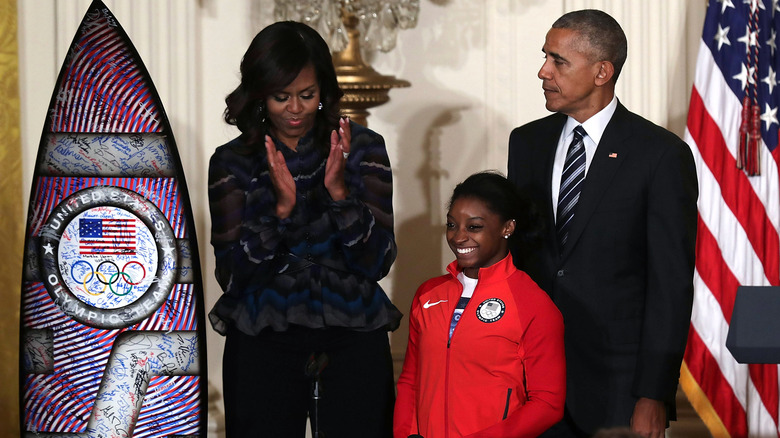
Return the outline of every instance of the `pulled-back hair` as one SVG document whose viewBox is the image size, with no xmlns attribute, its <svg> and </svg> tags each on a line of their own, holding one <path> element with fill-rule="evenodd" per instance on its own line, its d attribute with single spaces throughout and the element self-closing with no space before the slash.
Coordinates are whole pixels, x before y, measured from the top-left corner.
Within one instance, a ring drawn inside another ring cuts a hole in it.
<svg viewBox="0 0 780 438">
<path fill-rule="evenodd" d="M 552 28 L 573 30 L 583 37 L 585 42 L 590 46 L 592 61 L 607 61 L 612 62 L 615 72 L 612 80 L 616 81 L 627 58 L 627 41 L 624 31 L 615 19 L 603 11 L 592 9 L 586 9 L 566 13 L 553 23 Z"/>
<path fill-rule="evenodd" d="M 509 239 L 510 248 L 518 245 L 523 246 L 538 243 L 542 233 L 542 222 L 535 205 L 517 189 L 515 185 L 499 172 L 495 171 L 483 171 L 472 175 L 456 186 L 448 204 L 449 210 L 456 200 L 463 198 L 477 199 L 485 203 L 489 210 L 500 217 L 501 221 L 515 220 L 515 230 Z"/>
<path fill-rule="evenodd" d="M 225 98 L 226 108 L 224 112 L 224 120 L 229 124 L 237 126 L 242 133 L 245 144 L 250 147 L 263 143 L 265 135 L 268 131 L 270 120 L 266 115 L 265 101 L 268 97 L 282 90 L 296 78 L 303 68 L 312 65 L 316 73 L 323 109 L 316 113 L 314 126 L 315 143 L 326 151 L 329 146 L 329 137 L 331 130 L 337 129 L 339 116 L 339 102 L 344 93 L 339 87 L 329 48 L 326 43 L 317 32 L 306 24 L 290 21 L 272 23 L 256 35 L 243 57 L 240 65 L 241 81 L 238 87 Z"/>
</svg>

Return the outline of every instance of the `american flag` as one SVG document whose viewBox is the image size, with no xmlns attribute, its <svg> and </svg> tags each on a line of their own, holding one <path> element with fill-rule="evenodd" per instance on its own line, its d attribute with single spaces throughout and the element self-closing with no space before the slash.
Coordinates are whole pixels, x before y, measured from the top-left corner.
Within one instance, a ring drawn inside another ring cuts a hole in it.
<svg viewBox="0 0 780 438">
<path fill-rule="evenodd" d="M 715 437 L 779 436 L 778 365 L 750 365 L 737 363 L 725 345 L 737 289 L 739 285 L 767 286 L 780 284 L 780 241 L 778 234 L 780 219 L 780 187 L 778 183 L 778 102 L 780 98 L 776 75 L 780 68 L 777 37 L 780 32 L 780 6 L 777 0 L 710 0 L 699 48 L 685 137 L 696 158 L 700 190 L 694 305 L 688 343 L 683 365 L 681 384 L 692 404 Z"/>
<path fill-rule="evenodd" d="M 121 219 L 109 218 L 97 219 L 79 218 L 79 251 L 81 255 L 91 254 L 112 255 L 136 255 L 136 230 L 135 219 Z"/>
</svg>

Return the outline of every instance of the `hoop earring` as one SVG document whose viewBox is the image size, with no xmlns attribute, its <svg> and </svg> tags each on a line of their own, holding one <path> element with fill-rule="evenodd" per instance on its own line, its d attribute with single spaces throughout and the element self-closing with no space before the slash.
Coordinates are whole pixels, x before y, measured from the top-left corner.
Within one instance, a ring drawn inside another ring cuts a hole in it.
<svg viewBox="0 0 780 438">
<path fill-rule="evenodd" d="M 318 110 L 322 110 L 323 109 L 323 105 L 321 101 L 320 103 L 319 101 Z"/>
</svg>

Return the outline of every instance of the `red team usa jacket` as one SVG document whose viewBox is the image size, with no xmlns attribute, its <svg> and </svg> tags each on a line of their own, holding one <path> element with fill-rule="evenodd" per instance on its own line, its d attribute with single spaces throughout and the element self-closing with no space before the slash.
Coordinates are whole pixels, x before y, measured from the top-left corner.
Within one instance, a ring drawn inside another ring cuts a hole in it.
<svg viewBox="0 0 780 438">
<path fill-rule="evenodd" d="M 495 265 L 479 270 L 478 284 L 450 339 L 448 335 L 452 316 L 463 289 L 459 280 L 456 260 L 447 267 L 448 274 L 429 280 L 420 286 L 413 300 L 410 315 L 409 340 L 402 372 L 398 382 L 394 421 L 394 438 L 405 438 L 415 433 L 427 438 L 485 437 L 535 437 L 562 418 L 565 398 L 565 365 L 562 316 L 548 296 L 528 275 L 514 267 L 509 255 Z"/>
</svg>

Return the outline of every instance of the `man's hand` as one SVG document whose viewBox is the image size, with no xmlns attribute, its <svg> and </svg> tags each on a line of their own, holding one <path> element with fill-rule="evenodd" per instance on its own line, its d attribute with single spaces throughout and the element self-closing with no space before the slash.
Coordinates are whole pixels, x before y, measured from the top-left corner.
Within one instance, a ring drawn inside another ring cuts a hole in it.
<svg viewBox="0 0 780 438">
<path fill-rule="evenodd" d="M 662 401 L 646 398 L 640 398 L 636 403 L 631 420 L 631 430 L 636 433 L 644 437 L 655 438 L 662 438 L 665 436 L 666 420 L 666 408 Z"/>
</svg>

